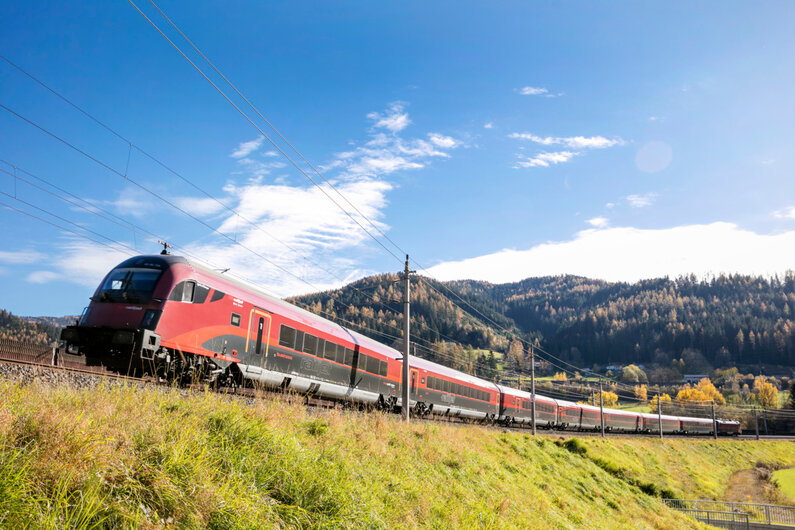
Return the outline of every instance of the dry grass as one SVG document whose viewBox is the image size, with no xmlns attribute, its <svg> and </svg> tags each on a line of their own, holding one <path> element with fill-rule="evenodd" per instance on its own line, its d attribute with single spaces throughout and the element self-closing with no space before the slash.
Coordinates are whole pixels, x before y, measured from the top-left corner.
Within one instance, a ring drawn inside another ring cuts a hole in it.
<svg viewBox="0 0 795 530">
<path fill-rule="evenodd" d="M 620 474 L 593 460 L 593 455 L 614 452 L 631 459 L 633 446 L 649 455 L 642 440 L 587 441 L 587 456 L 543 438 L 521 433 L 431 423 L 404 425 L 389 415 L 307 411 L 298 401 L 264 400 L 252 405 L 214 394 L 110 387 L 83 390 L 0 383 L 0 526 L 8 528 L 237 528 L 288 527 L 313 528 L 475 527 L 488 528 L 694 528 L 695 522 L 663 506 L 658 497 L 640 491 L 645 484 L 631 478 L 631 473 L 644 473 L 643 465 L 664 466 L 665 462 L 642 459 Z M 684 448 L 687 458 L 676 465 L 692 465 L 705 458 L 698 442 L 670 442 Z"/>
</svg>

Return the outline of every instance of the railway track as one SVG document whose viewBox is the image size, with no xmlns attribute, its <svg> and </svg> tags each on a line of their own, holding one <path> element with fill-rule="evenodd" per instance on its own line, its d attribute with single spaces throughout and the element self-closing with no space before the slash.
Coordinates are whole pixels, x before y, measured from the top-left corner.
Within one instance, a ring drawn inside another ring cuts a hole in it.
<svg viewBox="0 0 795 530">
<path fill-rule="evenodd" d="M 0 340 L 0 363 L 44 369 L 62 373 L 92 377 L 99 377 L 138 384 L 167 386 L 171 383 L 159 381 L 151 377 L 135 377 L 108 370 L 102 366 L 86 366 L 84 357 L 56 352 L 53 347 L 4 340 Z M 284 398 L 286 392 L 262 388 L 244 387 L 211 389 L 205 384 L 188 384 L 187 388 L 196 392 L 212 391 L 236 398 L 251 400 L 267 398 Z M 528 432 L 532 431 L 530 424 L 508 426 L 500 423 L 489 423 L 466 420 L 454 417 L 413 417 L 412 421 L 419 423 L 443 423 L 461 427 L 478 426 L 494 430 Z M 340 402 L 292 393 L 290 397 L 319 412 L 337 409 L 363 413 L 373 410 L 362 406 L 342 404 Z M 601 433 L 597 431 L 578 431 L 537 428 L 537 434 L 549 437 L 566 437 L 577 436 L 600 437 Z M 630 433 L 608 432 L 606 436 L 623 438 L 630 437 L 641 437 L 658 438 L 659 434 L 645 433 Z M 761 440 L 795 441 L 795 435 L 760 435 Z M 722 439 L 756 440 L 756 435 L 744 434 L 733 438 L 718 437 Z M 680 434 L 666 434 L 664 438 L 707 438 Z"/>
</svg>

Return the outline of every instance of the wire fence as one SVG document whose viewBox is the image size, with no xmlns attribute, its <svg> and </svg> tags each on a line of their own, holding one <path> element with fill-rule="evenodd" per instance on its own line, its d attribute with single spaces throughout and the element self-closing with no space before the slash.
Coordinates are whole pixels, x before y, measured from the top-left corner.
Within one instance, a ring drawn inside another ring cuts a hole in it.
<svg viewBox="0 0 795 530">
<path fill-rule="evenodd" d="M 776 525 L 784 527 L 795 527 L 795 507 L 778 505 L 705 500 L 663 499 L 668 506 L 677 510 L 698 513 L 708 512 L 718 514 L 735 514 L 746 517 L 749 523 Z M 699 516 L 693 515 L 701 520 Z"/>
</svg>

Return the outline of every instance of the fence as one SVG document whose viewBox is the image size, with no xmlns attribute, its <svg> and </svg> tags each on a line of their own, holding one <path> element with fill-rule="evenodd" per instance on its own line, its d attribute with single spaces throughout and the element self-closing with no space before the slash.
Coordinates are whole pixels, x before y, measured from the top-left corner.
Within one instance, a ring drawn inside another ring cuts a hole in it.
<svg viewBox="0 0 795 530">
<path fill-rule="evenodd" d="M 777 505 L 701 500 L 663 499 L 669 507 L 688 512 L 708 511 L 718 513 L 740 514 L 747 517 L 749 524 L 753 523 L 789 527 L 795 527 L 795 507 Z"/>
</svg>

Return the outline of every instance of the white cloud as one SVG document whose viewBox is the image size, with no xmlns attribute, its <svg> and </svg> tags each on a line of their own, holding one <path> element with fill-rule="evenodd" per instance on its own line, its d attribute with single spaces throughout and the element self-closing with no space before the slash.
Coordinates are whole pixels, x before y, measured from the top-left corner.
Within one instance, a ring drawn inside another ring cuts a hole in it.
<svg viewBox="0 0 795 530">
<path fill-rule="evenodd" d="M 492 129 L 494 125 L 493 122 L 488 122 L 484 124 L 484 128 L 487 129 Z"/>
<path fill-rule="evenodd" d="M 549 93 L 548 89 L 540 87 L 525 86 L 517 91 L 522 95 L 548 95 Z"/>
<path fill-rule="evenodd" d="M 35 271 L 29 274 L 26 278 L 27 282 L 38 284 L 42 284 L 59 278 L 61 276 L 59 274 L 52 271 L 42 270 L 40 271 Z"/>
<path fill-rule="evenodd" d="M 13 264 L 32 264 L 43 260 L 46 256 L 39 252 L 32 250 L 24 250 L 22 251 L 0 251 L 0 263 Z"/>
<path fill-rule="evenodd" d="M 772 215 L 777 218 L 784 219 L 795 219 L 795 206 L 791 206 L 780 210 L 774 211 Z"/>
<path fill-rule="evenodd" d="M 178 197 L 175 202 L 193 215 L 218 219 L 218 231 L 227 236 L 202 231 L 202 237 L 193 243 L 181 244 L 176 252 L 199 257 L 213 267 L 230 268 L 230 275 L 263 281 L 259 286 L 278 296 L 286 296 L 337 287 L 373 271 L 363 270 L 355 264 L 360 257 L 374 252 L 370 237 L 356 222 L 343 212 L 318 188 L 302 180 L 300 185 L 289 185 L 277 179 L 268 182 L 258 173 L 274 166 L 274 162 L 260 162 L 261 152 L 255 149 L 237 160 L 246 175 L 257 177 L 227 183 L 218 199 L 239 214 L 234 214 L 207 197 Z M 387 232 L 389 226 L 383 221 L 388 192 L 395 186 L 387 180 L 394 172 L 425 168 L 432 160 L 450 157 L 448 151 L 464 144 L 457 139 L 437 133 L 415 138 L 399 136 L 397 123 L 410 123 L 408 115 L 389 121 L 399 110 L 393 103 L 384 113 L 372 113 L 368 116 L 377 122 L 365 141 L 337 154 L 325 165 L 327 178 L 356 208 L 382 231 Z M 105 273 L 125 258 L 126 254 L 71 239 L 59 246 L 59 258 L 49 270 L 36 271 L 27 278 L 31 282 L 68 281 L 96 287 Z M 372 233 L 377 231 L 325 183 L 322 189 L 354 215 L 356 219 Z"/>
<path fill-rule="evenodd" d="M 116 200 L 110 201 L 101 201 L 101 204 L 111 205 L 120 215 L 130 215 L 134 217 L 140 218 L 150 214 L 158 205 L 157 199 L 140 189 L 129 186 L 120 191 Z M 97 202 L 90 199 L 87 202 Z"/>
<path fill-rule="evenodd" d="M 645 194 L 633 194 L 626 197 L 626 199 L 629 203 L 631 207 L 636 208 L 641 208 L 649 206 L 656 200 L 658 193 L 647 193 Z"/>
<path fill-rule="evenodd" d="M 766 235 L 742 229 L 733 223 L 718 222 L 704 225 L 689 225 L 656 230 L 621 227 L 596 230 L 590 229 L 579 232 L 572 240 L 540 244 L 527 250 L 505 250 L 460 261 L 442 263 L 430 269 L 431 275 L 442 280 L 473 279 L 499 283 L 516 281 L 533 276 L 572 274 L 612 281 L 636 281 L 640 279 L 691 274 L 708 274 L 731 273 L 771 275 L 791 269 L 795 259 L 795 231 Z"/>
<path fill-rule="evenodd" d="M 563 137 L 542 137 L 528 133 L 513 133 L 508 136 L 509 138 L 527 140 L 543 145 L 563 145 L 575 149 L 586 149 L 584 148 L 599 149 L 606 148 L 618 145 L 622 145 L 626 142 L 620 138 L 610 139 L 601 136 L 583 137 L 585 136 Z"/>
<path fill-rule="evenodd" d="M 605 206 L 606 208 L 611 209 L 615 207 L 615 203 L 609 202 L 605 204 Z"/>
<path fill-rule="evenodd" d="M 196 216 L 205 216 L 212 215 L 226 209 L 221 201 L 207 197 L 176 197 L 173 202 L 180 208 Z"/>
<path fill-rule="evenodd" d="M 514 168 L 543 167 L 548 167 L 552 164 L 557 164 L 566 162 L 578 154 L 578 153 L 567 151 L 562 151 L 558 152 L 543 152 L 531 157 L 526 156 L 521 154 L 517 155 L 518 159 Z"/>
<path fill-rule="evenodd" d="M 592 226 L 598 228 L 603 228 L 607 226 L 608 224 L 608 219 L 604 217 L 595 217 L 588 220 L 586 221 Z"/>
<path fill-rule="evenodd" d="M 374 128 L 385 128 L 394 133 L 401 131 L 412 123 L 404 109 L 404 105 L 398 101 L 390 104 L 386 112 L 382 113 L 374 112 L 368 114 L 367 117 L 375 121 Z"/>
<path fill-rule="evenodd" d="M 436 146 L 441 148 L 445 148 L 452 149 L 457 147 L 461 145 L 460 142 L 449 136 L 445 136 L 437 133 L 430 133 L 428 136 L 430 141 Z"/>
<path fill-rule="evenodd" d="M 237 148 L 230 156 L 233 158 L 243 158 L 260 149 L 263 144 L 265 138 L 262 135 L 257 138 L 253 140 L 240 143 Z"/>
<path fill-rule="evenodd" d="M 108 271 L 132 255 L 129 251 L 103 246 L 99 246 L 94 242 L 68 237 L 66 242 L 59 245 L 58 259 L 53 261 L 55 270 L 41 270 L 32 272 L 26 279 L 32 283 L 45 283 L 57 280 L 75 283 L 88 287 L 96 288 Z M 133 243 L 128 243 L 131 247 Z"/>
</svg>

